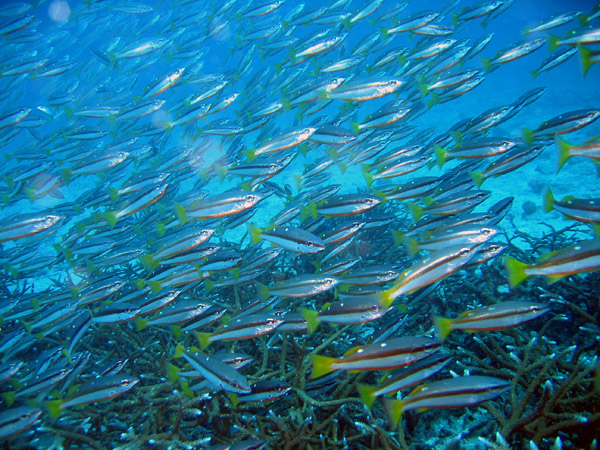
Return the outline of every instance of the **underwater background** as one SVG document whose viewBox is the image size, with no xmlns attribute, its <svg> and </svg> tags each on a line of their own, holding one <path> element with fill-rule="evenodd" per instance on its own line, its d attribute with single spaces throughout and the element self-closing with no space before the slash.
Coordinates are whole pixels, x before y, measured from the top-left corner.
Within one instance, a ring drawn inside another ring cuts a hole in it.
<svg viewBox="0 0 600 450">
<path fill-rule="evenodd" d="M 336 449 L 595 449 L 600 435 L 599 327 L 600 121 L 600 7 L 596 1 L 409 1 L 371 0 L 241 2 L 237 1 L 53 1 L 0 3 L 0 267 L 0 448 L 7 449 Z"/>
</svg>

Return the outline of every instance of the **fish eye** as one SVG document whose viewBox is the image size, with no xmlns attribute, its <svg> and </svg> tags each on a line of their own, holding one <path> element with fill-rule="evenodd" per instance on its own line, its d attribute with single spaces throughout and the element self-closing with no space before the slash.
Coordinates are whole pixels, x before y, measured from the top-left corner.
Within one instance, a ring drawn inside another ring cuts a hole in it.
<svg viewBox="0 0 600 450">
<path fill-rule="evenodd" d="M 127 386 L 129 382 L 129 380 L 125 379 L 121 381 L 120 384 L 122 386 Z"/>
<path fill-rule="evenodd" d="M 464 248 L 460 250 L 459 255 L 462 256 L 466 256 L 470 251 L 470 249 L 468 248 Z"/>
</svg>

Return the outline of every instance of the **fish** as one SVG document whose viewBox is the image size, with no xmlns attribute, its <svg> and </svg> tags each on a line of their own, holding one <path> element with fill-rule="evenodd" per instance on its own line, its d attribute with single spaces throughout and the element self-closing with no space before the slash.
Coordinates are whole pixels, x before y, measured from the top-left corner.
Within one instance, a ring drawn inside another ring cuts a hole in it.
<svg viewBox="0 0 600 450">
<path fill-rule="evenodd" d="M 550 307 L 544 304 L 527 301 L 511 301 L 510 300 L 496 304 L 468 311 L 453 319 L 444 318 L 439 316 L 434 316 L 434 321 L 438 337 L 443 341 L 452 330 L 461 329 L 469 332 L 499 330 L 515 327 L 534 319 L 550 311 Z"/>
<path fill-rule="evenodd" d="M 383 377 L 377 386 L 371 386 L 364 384 L 358 384 L 358 388 L 361 398 L 367 407 L 371 408 L 377 397 L 388 394 L 392 394 L 420 383 L 437 373 L 452 361 L 452 356 L 441 354 L 435 354 L 426 358 L 404 367 L 393 371 Z"/>
<path fill-rule="evenodd" d="M 486 72 L 493 70 L 503 64 L 510 62 L 528 55 L 541 48 L 546 42 L 546 38 L 536 38 L 516 42 L 510 46 L 502 50 L 498 51 L 494 58 L 482 58 L 483 67 Z"/>
<path fill-rule="evenodd" d="M 379 296 L 380 300 L 386 304 L 391 304 L 398 296 L 409 294 L 423 287 L 447 277 L 458 270 L 473 258 L 478 248 L 480 245 L 467 246 L 460 245 L 447 247 L 433 252 L 401 273 L 398 279 L 394 281 L 389 289 L 382 292 Z"/>
<path fill-rule="evenodd" d="M 289 251 L 300 254 L 313 254 L 321 252 L 325 249 L 325 242 L 312 233 L 298 228 L 285 225 L 268 229 L 269 230 L 263 230 L 253 225 L 248 224 L 248 228 L 250 236 L 251 244 L 256 244 L 262 240 L 266 240 Z"/>
<path fill-rule="evenodd" d="M 321 96 L 323 100 L 341 100 L 346 102 L 357 101 L 366 101 L 376 99 L 394 93 L 406 83 L 402 79 L 396 78 L 384 79 L 363 80 L 359 80 L 343 84 L 338 88 L 332 91 L 321 90 Z"/>
<path fill-rule="evenodd" d="M 548 42 L 550 50 L 553 51 L 559 46 L 564 45 L 576 46 L 577 45 L 592 44 L 600 42 L 600 29 L 594 28 L 586 28 L 588 29 L 577 30 L 563 38 L 552 35 L 549 36 Z"/>
<path fill-rule="evenodd" d="M 523 128 L 523 139 L 528 146 L 537 138 L 549 136 L 554 137 L 563 134 L 572 132 L 582 128 L 592 123 L 600 117 L 600 111 L 593 109 L 588 109 L 584 110 L 577 110 L 564 113 L 544 122 L 534 130 Z"/>
<path fill-rule="evenodd" d="M 258 283 L 259 294 L 265 299 L 270 296 L 289 297 L 307 297 L 314 296 L 332 289 L 341 282 L 338 279 L 332 276 L 317 274 L 304 274 L 281 281 L 270 287 Z"/>
<path fill-rule="evenodd" d="M 600 239 L 597 238 L 578 242 L 562 248 L 556 252 L 552 252 L 542 255 L 535 264 L 529 265 L 511 257 L 505 257 L 505 266 L 509 276 L 509 283 L 511 287 L 515 287 L 522 283 L 528 276 L 544 276 L 551 283 L 558 281 L 566 276 L 600 269 Z"/>
<path fill-rule="evenodd" d="M 240 403 L 252 403 L 257 402 L 267 404 L 275 401 L 283 397 L 292 389 L 291 385 L 285 382 L 277 380 L 262 380 L 264 381 L 259 381 L 252 385 L 251 393 L 245 394 L 230 394 L 230 397 L 234 406 Z"/>
<path fill-rule="evenodd" d="M 128 375 L 117 374 L 100 377 L 83 384 L 67 398 L 60 400 L 53 400 L 46 403 L 49 413 L 52 418 L 57 419 L 63 410 L 75 406 L 108 400 L 126 393 L 139 383 L 139 379 Z"/>
<path fill-rule="evenodd" d="M 540 67 L 530 72 L 534 80 L 542 72 L 552 69 L 560 64 L 565 62 L 577 53 L 577 47 L 563 47 L 565 48 L 558 49 L 554 52 L 546 59 L 540 64 Z"/>
<path fill-rule="evenodd" d="M 35 424 L 43 413 L 41 409 L 29 406 L 17 406 L 19 407 L 10 408 L 0 412 L 0 439 L 7 439 L 20 433 L 35 425 Z"/>
<path fill-rule="evenodd" d="M 205 349 L 211 342 L 248 339 L 263 335 L 276 329 L 279 325 L 283 323 L 283 313 L 280 311 L 267 311 L 259 313 L 246 315 L 242 317 L 233 317 L 225 324 L 222 327 L 211 333 L 196 333 L 196 336 L 201 346 L 201 349 Z"/>
<path fill-rule="evenodd" d="M 600 52 L 596 51 L 593 51 L 587 47 L 583 45 L 578 45 L 577 47 L 581 62 L 582 70 L 583 75 L 585 76 L 593 64 L 597 64 L 600 60 Z"/>
<path fill-rule="evenodd" d="M 421 411 L 436 408 L 455 408 L 474 405 L 491 400 L 501 395 L 512 387 L 512 382 L 498 378 L 486 376 L 470 375 L 470 376 L 451 378 L 441 380 L 417 387 L 407 396 L 402 400 L 387 400 L 385 405 L 391 425 L 396 428 L 403 412 L 414 409 Z"/>
<path fill-rule="evenodd" d="M 438 18 L 440 14 L 433 11 L 422 11 L 402 19 L 404 20 L 399 20 L 397 24 L 391 28 L 381 28 L 380 32 L 383 39 L 385 39 L 391 34 L 395 34 L 409 31 L 413 31 L 429 24 Z"/>
<path fill-rule="evenodd" d="M 403 236 L 403 242 L 410 256 L 413 256 L 420 251 L 431 251 L 442 250 L 449 247 L 461 245 L 465 246 L 482 244 L 493 238 L 499 231 L 497 228 L 478 225 L 465 224 L 454 227 L 443 229 L 439 229 L 428 234 L 427 237 L 421 240 L 417 240 L 408 236 Z"/>
<path fill-rule="evenodd" d="M 254 192 L 250 193 L 241 189 L 234 190 L 196 201 L 186 208 L 179 203 L 175 205 L 175 213 L 182 224 L 185 224 L 188 218 L 197 219 L 206 219 L 226 217 L 244 212 L 252 208 L 266 197 L 258 192 Z"/>
<path fill-rule="evenodd" d="M 214 357 L 199 353 L 190 353 L 182 350 L 181 355 L 193 368 L 199 372 L 214 386 L 229 392 L 245 394 L 251 392 L 251 387 L 245 377 L 224 362 Z"/>
<path fill-rule="evenodd" d="M 368 296 L 359 296 L 357 297 L 348 297 L 341 301 L 332 303 L 325 304 L 321 312 L 314 311 L 306 308 L 301 308 L 299 311 L 306 320 L 308 326 L 307 330 L 310 334 L 314 333 L 319 323 L 324 322 L 338 324 L 357 324 L 369 322 L 383 317 L 389 309 L 377 299 L 371 298 Z"/>
<path fill-rule="evenodd" d="M 63 217 L 53 214 L 40 215 L 39 213 L 26 213 L 13 216 L 10 220 L 3 220 L 0 224 L 0 242 L 4 242 L 16 240 L 40 234 L 50 230 L 59 224 Z"/>
<path fill-rule="evenodd" d="M 534 144 L 530 146 L 517 145 L 514 149 L 504 154 L 494 161 L 489 164 L 484 170 L 480 171 L 475 170 L 470 173 L 476 186 L 480 188 L 484 181 L 489 178 L 493 178 L 513 171 L 523 166 L 531 161 L 541 155 L 546 146 L 542 144 Z"/>
<path fill-rule="evenodd" d="M 589 158 L 594 161 L 600 161 L 600 139 L 593 139 L 593 138 L 585 143 L 578 145 L 572 144 L 556 134 L 555 139 L 556 146 L 558 150 L 558 157 L 557 174 L 565 163 L 572 157 L 576 156 Z"/>
<path fill-rule="evenodd" d="M 557 210 L 566 216 L 585 223 L 600 223 L 600 199 L 579 199 L 571 197 L 567 197 L 561 201 L 557 201 L 554 197 L 551 190 L 547 188 L 544 198 L 544 211 L 549 212 L 553 210 Z"/>
<path fill-rule="evenodd" d="M 336 196 L 330 198 L 318 206 L 313 203 L 311 205 L 311 212 L 314 218 L 318 214 L 331 217 L 339 217 L 350 216 L 360 214 L 374 208 L 381 203 L 381 199 L 374 196 L 361 194 L 346 194 L 342 195 Z"/>
<path fill-rule="evenodd" d="M 335 370 L 366 371 L 372 371 L 393 369 L 403 367 L 425 358 L 440 349 L 441 343 L 434 339 L 416 336 L 404 336 L 362 346 L 354 347 L 347 352 L 344 356 L 336 358 L 312 354 L 313 368 L 310 378 L 317 378 Z"/>
<path fill-rule="evenodd" d="M 499 138 L 479 138 L 461 142 L 449 150 L 446 150 L 439 146 L 435 146 L 436 155 L 438 164 L 441 168 L 445 162 L 451 159 L 472 159 L 494 157 L 505 153 L 513 149 L 518 145 L 517 141 Z"/>
</svg>

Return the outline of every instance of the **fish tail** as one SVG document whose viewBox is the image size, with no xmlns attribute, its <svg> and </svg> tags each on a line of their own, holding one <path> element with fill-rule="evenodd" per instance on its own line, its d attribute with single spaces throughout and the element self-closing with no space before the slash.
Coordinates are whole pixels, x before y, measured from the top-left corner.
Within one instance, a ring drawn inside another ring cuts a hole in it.
<svg viewBox="0 0 600 450">
<path fill-rule="evenodd" d="M 283 106 L 284 111 L 287 112 L 292 109 L 292 107 L 290 99 L 286 97 L 282 97 L 281 101 Z"/>
<path fill-rule="evenodd" d="M 533 69 L 535 70 L 530 71 L 530 75 L 531 74 L 533 79 L 535 80 L 539 74 L 539 71 L 537 69 Z"/>
<path fill-rule="evenodd" d="M 452 319 L 442 317 L 438 316 L 434 316 L 434 323 L 436 331 L 441 341 L 445 339 L 452 330 L 451 326 L 452 322 Z"/>
<path fill-rule="evenodd" d="M 190 389 L 189 384 L 190 383 L 184 382 L 180 382 L 180 386 L 182 390 L 189 398 L 193 398 L 194 396 L 194 392 Z"/>
<path fill-rule="evenodd" d="M 220 180 L 223 181 L 227 175 L 227 168 L 222 166 L 219 166 L 217 169 L 217 173 L 219 177 Z"/>
<path fill-rule="evenodd" d="M 212 281 L 207 279 L 204 283 L 204 286 L 207 292 L 211 292 L 214 288 L 214 284 L 216 284 Z"/>
<path fill-rule="evenodd" d="M 15 399 L 15 391 L 7 391 L 9 392 L 2 393 L 2 396 L 9 407 L 14 403 Z"/>
<path fill-rule="evenodd" d="M 377 294 L 376 293 L 376 297 L 380 305 L 381 305 L 385 308 L 389 308 L 394 301 L 395 300 L 395 296 L 393 296 L 393 289 L 391 288 L 386 290 L 385 290 Z"/>
<path fill-rule="evenodd" d="M 244 153 L 249 163 L 250 162 L 251 162 L 257 157 L 255 149 L 247 149 L 249 150 L 244 150 Z"/>
<path fill-rule="evenodd" d="M 458 13 L 452 13 L 451 16 L 453 26 L 456 27 L 458 25 L 459 21 L 459 17 Z"/>
<path fill-rule="evenodd" d="M 420 249 L 418 241 L 415 239 L 405 235 L 402 239 L 403 243 L 406 248 L 408 253 L 411 257 L 418 253 Z"/>
<path fill-rule="evenodd" d="M 313 334 L 316 330 L 319 324 L 319 314 L 317 311 L 311 310 L 307 308 L 300 308 L 299 311 L 302 316 L 307 320 L 308 326 L 308 333 Z"/>
<path fill-rule="evenodd" d="M 389 28 L 382 27 L 379 31 L 380 31 L 380 35 L 382 40 L 384 40 L 388 37 L 389 33 Z"/>
<path fill-rule="evenodd" d="M 297 59 L 296 56 L 296 52 L 294 48 L 292 47 L 291 46 L 288 50 L 288 54 L 291 62 L 294 64 L 295 64 Z"/>
<path fill-rule="evenodd" d="M 156 280 L 147 280 L 146 283 L 147 286 L 151 288 L 152 293 L 155 294 L 161 291 L 163 287 L 161 282 Z"/>
<path fill-rule="evenodd" d="M 426 102 L 429 110 L 430 108 L 439 103 L 440 99 L 439 94 L 432 92 L 431 95 L 431 101 Z"/>
<path fill-rule="evenodd" d="M 404 233 L 398 230 L 392 230 L 392 235 L 396 244 L 398 245 L 402 245 L 404 240 Z"/>
<path fill-rule="evenodd" d="M 375 189 L 374 192 L 375 196 L 382 200 L 380 206 L 384 205 L 388 200 L 387 195 L 383 192 L 379 190 Z"/>
<path fill-rule="evenodd" d="M 261 234 L 263 230 L 260 228 L 248 223 L 247 225 L 248 231 L 250 238 L 251 245 L 255 245 L 261 241 L 262 239 Z"/>
<path fill-rule="evenodd" d="M 560 38 L 558 36 L 550 34 L 548 38 L 549 50 L 551 52 L 552 52 L 558 47 L 558 43 Z"/>
<path fill-rule="evenodd" d="M 367 164 L 363 164 L 362 167 L 362 172 L 366 182 L 368 190 L 369 189 L 370 189 L 372 184 L 374 180 L 373 173 L 372 175 L 369 171 L 369 167 Z"/>
<path fill-rule="evenodd" d="M 200 332 L 196 332 L 195 334 L 200 346 L 201 350 L 203 350 L 210 345 L 210 341 L 209 339 L 211 335 L 210 333 Z"/>
<path fill-rule="evenodd" d="M 581 60 L 582 68 L 583 75 L 585 76 L 587 73 L 592 64 L 591 57 L 593 52 L 584 46 L 579 44 L 577 46 L 579 54 Z"/>
<path fill-rule="evenodd" d="M 139 319 L 134 319 L 134 321 L 136 328 L 137 331 L 140 331 L 147 327 L 147 321 L 146 319 L 138 318 Z"/>
<path fill-rule="evenodd" d="M 167 378 L 172 382 L 174 382 L 178 380 L 179 376 L 179 368 L 173 364 L 168 362 L 167 367 Z"/>
<path fill-rule="evenodd" d="M 419 86 L 418 86 L 421 93 L 422 97 L 425 97 L 429 92 L 429 85 L 423 82 L 424 83 L 419 83 Z"/>
<path fill-rule="evenodd" d="M 318 215 L 316 203 L 315 203 L 312 201 L 310 201 L 308 206 L 308 210 L 310 214 L 313 219 L 316 219 Z"/>
<path fill-rule="evenodd" d="M 72 172 L 70 169 L 66 168 L 59 170 L 61 174 L 63 180 L 65 184 L 66 185 L 70 184 L 71 180 Z"/>
<path fill-rule="evenodd" d="M 159 266 L 159 262 L 150 255 L 143 255 L 138 258 L 139 260 L 146 269 L 148 273 L 152 272 Z"/>
<path fill-rule="evenodd" d="M 266 299 L 270 297 L 268 286 L 265 285 L 257 281 L 255 283 L 258 294 L 262 299 Z"/>
<path fill-rule="evenodd" d="M 544 196 L 544 212 L 548 213 L 554 209 L 554 205 L 555 199 L 550 189 L 548 188 L 545 193 Z"/>
<path fill-rule="evenodd" d="M 335 370 L 332 366 L 336 361 L 336 359 L 331 357 L 324 356 L 318 355 L 312 355 L 313 365 L 312 372 L 310 378 L 317 378 L 327 374 Z"/>
<path fill-rule="evenodd" d="M 585 14 L 580 14 L 576 16 L 581 26 L 587 26 L 589 22 L 589 16 Z"/>
<path fill-rule="evenodd" d="M 423 208 L 419 206 L 412 202 L 408 202 L 407 206 L 410 213 L 412 217 L 414 222 L 418 221 L 418 219 L 422 217 L 423 213 Z"/>
<path fill-rule="evenodd" d="M 108 224 L 111 229 L 115 226 L 118 220 L 118 218 L 115 213 L 114 211 L 107 211 L 102 214 L 102 215 Z"/>
<path fill-rule="evenodd" d="M 481 57 L 483 68 L 485 72 L 489 72 L 491 67 L 491 59 Z"/>
<path fill-rule="evenodd" d="M 180 339 L 182 338 L 184 334 L 181 328 L 182 327 L 177 325 L 173 325 L 169 327 L 172 333 L 176 339 Z"/>
<path fill-rule="evenodd" d="M 456 144 L 457 144 L 461 143 L 463 138 L 463 134 L 461 131 L 455 130 L 456 131 L 451 131 L 450 134 L 453 138 L 454 139 Z"/>
<path fill-rule="evenodd" d="M 370 410 L 376 398 L 377 386 L 371 386 L 363 384 L 358 384 L 358 390 L 361 398 L 366 406 L 367 406 Z"/>
<path fill-rule="evenodd" d="M 182 225 L 184 225 L 187 219 L 186 213 L 185 212 L 185 208 L 179 203 L 175 203 L 175 214 L 177 218 Z"/>
<path fill-rule="evenodd" d="M 354 121 L 350 121 L 350 127 L 353 133 L 358 136 L 360 133 L 360 123 Z"/>
<path fill-rule="evenodd" d="M 36 193 L 34 189 L 27 187 L 26 186 L 23 190 L 25 194 L 29 201 L 33 203 L 36 199 Z"/>
<path fill-rule="evenodd" d="M 525 280 L 528 276 L 525 270 L 528 268 L 528 265 L 515 259 L 511 257 L 505 257 L 505 266 L 508 273 L 509 279 L 509 283 L 510 287 L 515 287 Z"/>
<path fill-rule="evenodd" d="M 399 400 L 390 400 L 386 399 L 384 402 L 384 407 L 386 411 L 389 420 L 391 424 L 392 428 L 395 428 L 398 424 L 404 410 L 404 402 Z"/>
<path fill-rule="evenodd" d="M 232 406 L 235 407 L 237 406 L 239 402 L 238 397 L 235 393 L 228 392 L 227 395 L 229 396 L 232 403 Z"/>
<path fill-rule="evenodd" d="M 164 223 L 159 223 L 156 225 L 156 229 L 160 236 L 162 236 L 167 232 L 166 227 Z"/>
<path fill-rule="evenodd" d="M 178 343 L 176 346 L 176 348 L 173 357 L 176 358 L 180 358 L 182 357 L 185 350 L 185 349 L 182 344 Z"/>
<path fill-rule="evenodd" d="M 524 128 L 522 130 L 523 139 L 525 143 L 529 146 L 533 142 L 535 135 L 534 136 L 535 131 L 530 129 Z"/>
<path fill-rule="evenodd" d="M 63 400 L 58 399 L 60 400 L 52 400 L 47 402 L 46 405 L 49 414 L 53 420 L 56 420 L 59 416 L 62 411 L 63 407 L 62 409 Z"/>
<path fill-rule="evenodd" d="M 65 115 L 68 121 L 70 119 L 73 117 L 74 113 L 73 109 L 67 106 L 67 107 L 64 108 L 65 112 Z"/>
<path fill-rule="evenodd" d="M 434 148 L 438 165 L 441 168 L 443 166 L 447 159 L 447 150 L 438 145 L 435 145 Z"/>
<path fill-rule="evenodd" d="M 472 178 L 477 188 L 480 188 L 483 183 L 485 180 L 482 172 L 472 171 L 474 172 L 470 172 Z"/>
<path fill-rule="evenodd" d="M 108 56 L 110 63 L 113 68 L 119 68 L 119 65 L 118 60 L 115 54 L 115 53 L 108 51 L 110 52 L 106 52 L 107 57 Z"/>
<path fill-rule="evenodd" d="M 110 196 L 113 203 L 116 203 L 119 197 L 119 193 L 118 189 L 114 188 L 108 188 L 109 196 Z"/>
</svg>

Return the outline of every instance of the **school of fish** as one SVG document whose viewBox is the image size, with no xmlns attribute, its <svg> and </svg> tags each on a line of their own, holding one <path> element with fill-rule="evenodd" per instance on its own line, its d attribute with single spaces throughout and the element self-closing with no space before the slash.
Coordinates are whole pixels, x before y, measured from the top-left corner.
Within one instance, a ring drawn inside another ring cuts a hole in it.
<svg viewBox="0 0 600 450">
<path fill-rule="evenodd" d="M 443 342 L 451 331 L 504 330 L 552 313 L 550 305 L 533 297 L 468 308 L 457 318 L 423 317 L 425 335 L 407 335 L 401 319 L 451 276 L 471 276 L 478 265 L 503 263 L 510 289 L 537 275 L 551 282 L 600 269 L 600 199 L 592 188 L 588 198 L 555 198 L 549 182 L 539 206 L 589 226 L 590 235 L 531 263 L 501 254 L 509 248 L 503 219 L 510 213 L 513 197 L 498 198 L 481 187 L 487 179 L 501 177 L 551 153 L 558 156 L 557 174 L 574 158 L 600 163 L 599 108 L 568 109 L 539 121 L 537 128 L 520 127 L 519 121 L 554 84 L 525 91 L 501 105 L 487 101 L 447 129 L 420 125 L 433 113 L 443 114 L 447 104 L 475 94 L 494 70 L 510 75 L 513 60 L 548 52 L 540 67 L 531 66 L 531 77 L 543 84 L 545 75 L 570 59 L 580 59 L 581 84 L 597 77 L 600 48 L 600 5 L 549 15 L 540 10 L 538 24 L 522 31 L 523 39 L 494 53 L 488 50 L 499 32 L 487 32 L 497 18 L 519 12 L 519 1 L 500 0 L 432 2 L 368 0 L 338 0 L 312 5 L 290 0 L 138 2 L 52 0 L 35 4 L 17 1 L 0 4 L 0 147 L 2 151 L 0 234 L 2 293 L 0 300 L 0 441 L 20 448 L 53 431 L 52 426 L 77 411 L 109 410 L 113 399 L 132 396 L 152 378 L 192 396 L 220 396 L 233 407 L 250 403 L 266 410 L 296 393 L 295 376 L 270 376 L 260 361 L 260 345 L 276 349 L 283 335 L 307 349 L 306 394 L 331 401 L 332 374 L 377 371 L 384 375 L 379 384 L 357 383 L 355 393 L 369 409 L 381 400 L 390 429 L 396 427 L 405 411 L 469 406 L 497 398 L 511 389 L 511 381 L 483 375 L 451 376 L 447 367 L 453 361 Z M 230 442 L 206 439 L 216 449 L 264 449 L 268 442 L 241 434 Z M 162 373 L 144 373 L 134 359 L 137 352 L 154 352 L 153 341 L 162 341 L 165 350 L 148 356 L 161 361 Z M 124 351 L 105 339 L 112 334 L 129 337 L 132 349 Z M 321 345 L 345 325 L 346 345 Z M 464 38 L 475 27 L 481 39 Z M 287 370 L 292 374 L 299 365 L 291 361 Z"/>
</svg>

